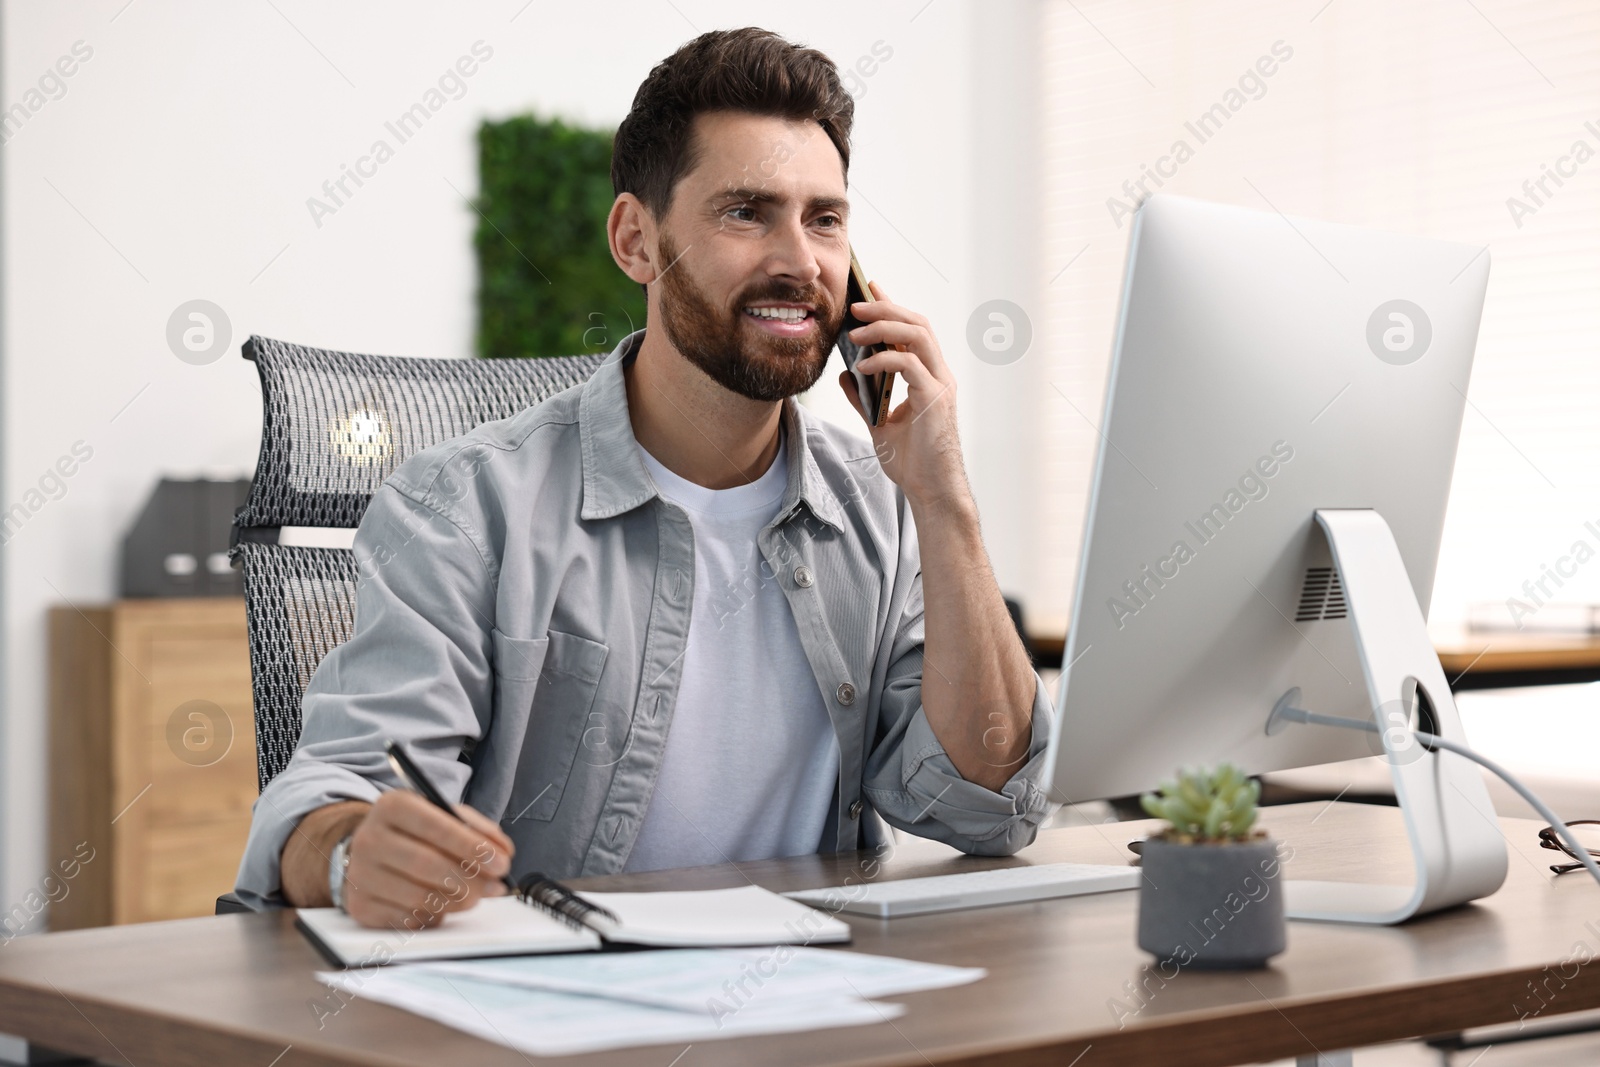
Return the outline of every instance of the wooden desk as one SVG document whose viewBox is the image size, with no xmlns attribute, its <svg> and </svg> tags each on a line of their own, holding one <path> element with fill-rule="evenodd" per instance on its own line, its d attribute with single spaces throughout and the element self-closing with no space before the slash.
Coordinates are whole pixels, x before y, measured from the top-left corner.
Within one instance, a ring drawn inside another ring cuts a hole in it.
<svg viewBox="0 0 1600 1067">
<path fill-rule="evenodd" d="M 1454 691 L 1477 689 L 1572 683 L 1600 680 L 1600 636 L 1558 636 L 1543 634 L 1464 632 L 1434 640 L 1444 672 Z M 1040 668 L 1060 669 L 1065 645 L 1065 626 L 1043 622 L 1027 629 Z"/>
<path fill-rule="evenodd" d="M 1436 639 L 1441 664 L 1454 689 L 1500 688 L 1527 685 L 1557 684 L 1600 680 L 1600 636 L 1563 636 L 1509 632 L 1499 633 L 1481 632 Z"/>
<path fill-rule="evenodd" d="M 892 1023 L 696 1044 L 692 1063 L 704 1065 L 1068 1065 L 1092 1046 L 1084 1067 L 1176 1062 L 1202 1067 L 1263 1061 L 1513 1020 L 1540 1007 L 1531 982 L 1545 991 L 1540 1018 L 1600 1006 L 1600 966 L 1561 966 L 1581 946 L 1600 959 L 1600 888 L 1581 876 L 1551 877 L 1532 821 L 1501 820 L 1513 850 L 1507 883 L 1493 898 L 1392 929 L 1291 923 L 1288 951 L 1263 970 L 1228 973 L 1181 972 L 1164 985 L 1134 941 L 1136 895 L 1121 893 L 887 921 L 851 917 L 855 950 L 990 969 L 977 985 L 895 997 L 910 1010 Z M 15 941 L 0 951 L 0 1030 L 112 1062 L 208 1067 L 216 1063 L 410 1065 L 460 1063 L 523 1067 L 530 1059 L 395 1009 L 354 999 L 319 1029 L 311 1006 L 330 996 L 311 973 L 326 966 L 283 913 L 205 918 L 49 934 Z M 1315 803 L 1266 811 L 1266 827 L 1296 850 L 1287 870 L 1304 878 L 1396 877 L 1405 869 L 1405 846 L 1397 809 Z M 954 859 L 921 843 L 901 845 L 882 865 L 890 878 L 1025 861 L 1121 862 L 1125 843 L 1149 822 L 1049 830 L 1017 861 Z M 717 887 L 754 882 L 776 889 L 836 885 L 860 876 L 861 853 L 586 880 L 589 888 Z M 683 1048 L 656 1046 L 571 1058 L 572 1063 L 667 1067 Z M 1128 989 L 1148 982 L 1145 1007 L 1118 1021 L 1113 1002 L 1136 1008 Z"/>
</svg>

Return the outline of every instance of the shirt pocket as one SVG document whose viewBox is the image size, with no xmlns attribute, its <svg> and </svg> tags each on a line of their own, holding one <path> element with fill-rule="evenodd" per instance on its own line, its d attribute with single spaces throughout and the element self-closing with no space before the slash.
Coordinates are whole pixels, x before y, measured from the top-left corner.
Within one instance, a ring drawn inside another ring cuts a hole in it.
<svg viewBox="0 0 1600 1067">
<path fill-rule="evenodd" d="M 591 713 L 609 649 L 606 645 L 572 634 L 551 629 L 543 639 L 511 639 L 497 630 L 493 633 L 496 661 L 495 716 L 527 722 L 505 817 L 507 822 L 523 819 L 551 821 L 560 804 Z"/>
</svg>

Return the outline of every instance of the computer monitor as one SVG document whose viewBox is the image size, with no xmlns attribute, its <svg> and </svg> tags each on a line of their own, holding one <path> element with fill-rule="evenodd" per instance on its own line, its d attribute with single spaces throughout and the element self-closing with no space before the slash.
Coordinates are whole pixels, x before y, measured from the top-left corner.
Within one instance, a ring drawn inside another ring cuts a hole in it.
<svg viewBox="0 0 1600 1067">
<path fill-rule="evenodd" d="M 1461 740 L 1460 723 L 1425 624 L 1489 266 L 1487 249 L 1330 224 L 1160 194 L 1144 202 L 1135 219 L 1048 759 L 1052 800 L 1074 802 L 1150 790 L 1180 767 L 1229 761 L 1253 774 L 1378 754 L 1390 760 L 1419 870 L 1410 886 L 1292 883 L 1287 900 L 1292 917 L 1390 923 L 1495 891 L 1505 876 L 1506 855 L 1479 772 L 1458 757 L 1420 750 L 1409 733 L 1419 719 L 1441 737 Z M 1381 725 L 1382 734 L 1284 722 L 1281 711 L 1289 707 Z"/>
</svg>

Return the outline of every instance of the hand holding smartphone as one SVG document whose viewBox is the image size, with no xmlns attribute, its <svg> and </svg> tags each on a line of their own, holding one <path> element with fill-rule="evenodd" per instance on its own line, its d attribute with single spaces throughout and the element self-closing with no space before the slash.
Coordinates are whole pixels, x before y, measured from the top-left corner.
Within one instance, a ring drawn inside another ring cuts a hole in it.
<svg viewBox="0 0 1600 1067">
<path fill-rule="evenodd" d="M 866 324 L 849 311 L 852 304 L 859 301 L 872 301 L 867 278 L 852 249 L 847 287 L 845 312 L 837 342 L 844 363 L 856 381 L 861 408 L 871 426 L 882 426 L 887 419 L 895 374 L 891 371 L 877 374 L 864 374 L 856 370 L 856 364 L 869 356 L 886 348 L 884 344 L 872 344 L 863 348 L 850 339 L 849 331 Z"/>
</svg>

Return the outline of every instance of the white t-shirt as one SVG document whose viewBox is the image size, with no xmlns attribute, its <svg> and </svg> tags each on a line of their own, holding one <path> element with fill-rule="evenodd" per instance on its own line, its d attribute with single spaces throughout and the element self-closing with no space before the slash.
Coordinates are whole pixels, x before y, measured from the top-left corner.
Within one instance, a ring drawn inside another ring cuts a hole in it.
<svg viewBox="0 0 1600 1067">
<path fill-rule="evenodd" d="M 691 521 L 695 544 L 694 598 L 678 696 L 652 800 L 624 870 L 630 872 L 781 857 L 817 851 L 835 790 L 839 766 L 837 739 L 785 596 L 759 551 L 757 535 L 777 513 L 787 484 L 787 446 L 782 439 L 772 466 L 753 483 L 721 490 L 708 489 L 673 474 L 641 447 L 644 463 L 663 496 L 682 507 Z"/>
</svg>

